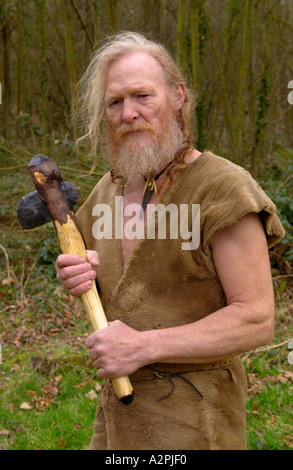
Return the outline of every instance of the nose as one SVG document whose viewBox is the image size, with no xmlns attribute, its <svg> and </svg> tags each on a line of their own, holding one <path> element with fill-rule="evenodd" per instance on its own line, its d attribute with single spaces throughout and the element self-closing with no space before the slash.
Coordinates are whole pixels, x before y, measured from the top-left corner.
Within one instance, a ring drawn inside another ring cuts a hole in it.
<svg viewBox="0 0 293 470">
<path fill-rule="evenodd" d="M 132 122 L 139 117 L 139 114 L 136 108 L 135 104 L 131 99 L 127 98 L 126 98 L 123 103 L 122 117 L 122 121 L 125 122 L 130 123 Z"/>
</svg>

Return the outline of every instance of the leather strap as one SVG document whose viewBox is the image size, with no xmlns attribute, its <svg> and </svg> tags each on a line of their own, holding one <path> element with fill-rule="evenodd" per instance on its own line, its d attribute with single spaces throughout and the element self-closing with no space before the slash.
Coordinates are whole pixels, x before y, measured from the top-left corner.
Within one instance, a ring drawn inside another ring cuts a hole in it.
<svg viewBox="0 0 293 470">
<path fill-rule="evenodd" d="M 210 370 L 227 367 L 233 363 L 234 357 L 230 357 L 232 358 L 227 358 L 223 360 L 210 363 L 197 364 L 163 363 L 155 363 L 148 366 L 147 367 L 152 370 L 158 373 L 164 373 L 168 372 L 172 374 L 175 373 L 184 373 L 200 371 Z"/>
</svg>

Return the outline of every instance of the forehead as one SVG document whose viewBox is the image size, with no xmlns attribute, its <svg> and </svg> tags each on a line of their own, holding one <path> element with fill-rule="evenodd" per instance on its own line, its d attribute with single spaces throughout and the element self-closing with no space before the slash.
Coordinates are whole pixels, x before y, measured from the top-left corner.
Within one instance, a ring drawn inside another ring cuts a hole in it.
<svg viewBox="0 0 293 470">
<path fill-rule="evenodd" d="M 150 85 L 154 87 L 166 87 L 166 81 L 162 67 L 157 60 L 147 53 L 140 51 L 135 51 L 122 56 L 112 62 L 108 70 L 106 81 L 106 93 L 110 93 L 116 89 L 131 85 L 132 84 Z"/>
</svg>

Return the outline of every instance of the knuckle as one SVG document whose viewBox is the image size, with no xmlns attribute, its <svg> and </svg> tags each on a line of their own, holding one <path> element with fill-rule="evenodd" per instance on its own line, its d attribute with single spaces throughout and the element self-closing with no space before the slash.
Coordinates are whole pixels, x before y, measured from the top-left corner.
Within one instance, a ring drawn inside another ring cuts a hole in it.
<svg viewBox="0 0 293 470">
<path fill-rule="evenodd" d="M 94 270 L 93 265 L 89 263 L 88 266 L 89 270 L 93 272 Z"/>
<path fill-rule="evenodd" d="M 116 370 L 114 366 L 109 365 L 105 365 L 105 367 L 103 367 L 103 371 L 102 371 L 104 379 L 105 378 L 115 377 L 116 373 Z"/>
<path fill-rule="evenodd" d="M 80 297 L 81 293 L 77 292 L 79 291 L 74 288 L 70 289 L 71 288 L 67 288 L 68 293 L 73 296 L 76 297 Z"/>
<path fill-rule="evenodd" d="M 70 277 L 70 268 L 68 267 L 64 267 L 60 273 L 62 276 L 64 280 Z"/>
<path fill-rule="evenodd" d="M 56 265 L 59 267 L 62 267 L 64 265 L 66 257 L 66 255 L 62 254 L 61 254 L 57 257 L 56 261 Z"/>
<path fill-rule="evenodd" d="M 72 276 L 71 278 L 67 278 L 66 281 L 66 285 L 68 289 L 72 289 L 72 288 L 76 287 L 75 279 Z"/>
</svg>

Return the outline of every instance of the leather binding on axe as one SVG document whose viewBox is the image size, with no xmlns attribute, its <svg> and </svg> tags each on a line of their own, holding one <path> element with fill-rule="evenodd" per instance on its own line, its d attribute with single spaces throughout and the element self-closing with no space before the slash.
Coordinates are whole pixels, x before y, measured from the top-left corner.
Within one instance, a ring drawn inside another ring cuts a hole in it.
<svg viewBox="0 0 293 470">
<path fill-rule="evenodd" d="M 86 248 L 81 234 L 78 228 L 76 218 L 73 211 L 70 208 L 62 190 L 62 177 L 59 169 L 55 161 L 43 155 L 39 154 L 32 159 L 28 165 L 28 169 L 31 175 L 34 184 L 41 197 L 42 201 L 46 204 L 55 228 L 58 237 L 61 250 L 64 254 L 77 254 L 83 256 L 86 260 Z M 80 297 L 95 331 L 109 326 L 97 291 L 95 283 L 93 283 L 91 289 Z M 113 386 L 119 400 L 126 405 L 132 403 L 134 395 L 132 386 L 128 377 L 111 378 Z"/>
</svg>

